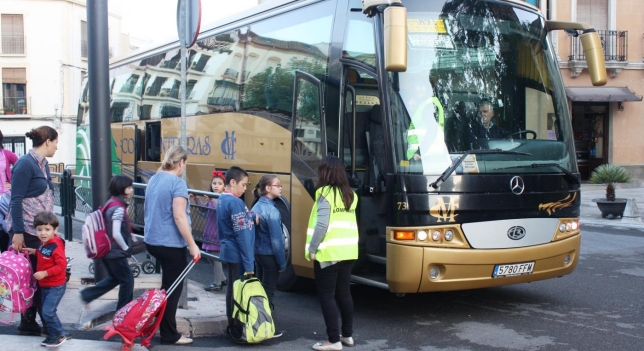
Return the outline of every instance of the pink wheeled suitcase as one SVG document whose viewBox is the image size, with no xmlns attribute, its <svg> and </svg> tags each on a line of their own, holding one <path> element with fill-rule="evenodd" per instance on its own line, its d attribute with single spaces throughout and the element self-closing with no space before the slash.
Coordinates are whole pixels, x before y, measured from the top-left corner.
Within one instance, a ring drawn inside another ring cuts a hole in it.
<svg viewBox="0 0 644 351">
<path fill-rule="evenodd" d="M 198 261 L 198 259 L 191 261 L 174 283 L 169 287 L 167 292 L 162 289 L 152 289 L 147 291 L 140 297 L 132 301 L 116 312 L 110 325 L 105 328 L 107 332 L 104 337 L 105 341 L 116 334 L 120 336 L 123 340 L 123 351 L 130 350 L 133 345 L 136 338 L 141 337 L 141 345 L 144 347 L 149 347 L 151 338 L 155 335 L 164 313 L 168 297 L 183 280 Z"/>
</svg>

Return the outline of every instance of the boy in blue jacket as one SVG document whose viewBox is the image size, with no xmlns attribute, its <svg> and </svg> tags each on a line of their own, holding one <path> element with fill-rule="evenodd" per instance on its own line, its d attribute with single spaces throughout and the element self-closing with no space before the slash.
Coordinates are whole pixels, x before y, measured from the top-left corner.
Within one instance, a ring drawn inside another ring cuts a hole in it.
<svg viewBox="0 0 644 351">
<path fill-rule="evenodd" d="M 217 213 L 217 220 L 221 244 L 220 259 L 227 264 L 228 281 L 226 297 L 226 310 L 229 326 L 232 325 L 233 297 L 233 283 L 240 275 L 254 275 L 254 242 L 255 236 L 254 229 L 256 216 L 249 211 L 241 197 L 246 190 L 248 182 L 248 173 L 240 167 L 233 166 L 226 173 L 225 178 L 226 182 L 225 189 L 219 198 Z"/>
</svg>

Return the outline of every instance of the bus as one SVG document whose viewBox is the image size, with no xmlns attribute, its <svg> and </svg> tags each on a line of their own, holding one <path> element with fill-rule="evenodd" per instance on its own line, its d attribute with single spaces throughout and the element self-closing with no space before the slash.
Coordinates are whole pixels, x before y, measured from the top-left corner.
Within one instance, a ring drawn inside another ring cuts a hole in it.
<svg viewBox="0 0 644 351">
<path fill-rule="evenodd" d="M 542 280 L 572 274 L 580 256 L 580 185 L 569 109 L 550 32 L 563 29 L 582 40 L 593 85 L 606 84 L 606 74 L 601 44 L 595 30 L 582 23 L 547 21 L 537 8 L 518 0 L 275 0 L 204 27 L 187 55 L 186 128 L 188 156 L 187 181 L 190 189 L 207 190 L 213 169 L 225 170 L 236 164 L 249 172 L 250 189 L 243 197 L 250 209 L 253 199 L 250 191 L 263 174 L 276 173 L 284 186 L 282 199 L 275 200 L 284 221 L 288 268 L 279 278 L 279 289 L 292 289 L 313 274 L 312 264 L 305 260 L 305 236 L 316 188 L 318 163 L 327 155 L 335 155 L 345 162 L 348 179 L 358 195 L 359 256 L 352 272 L 352 280 L 400 294 L 484 288 Z M 112 171 L 144 183 L 156 172 L 166 149 L 180 143 L 180 54 L 178 41 L 171 41 L 115 59 L 110 64 Z M 90 175 L 88 97 L 85 87 L 79 102 L 76 174 Z"/>
</svg>

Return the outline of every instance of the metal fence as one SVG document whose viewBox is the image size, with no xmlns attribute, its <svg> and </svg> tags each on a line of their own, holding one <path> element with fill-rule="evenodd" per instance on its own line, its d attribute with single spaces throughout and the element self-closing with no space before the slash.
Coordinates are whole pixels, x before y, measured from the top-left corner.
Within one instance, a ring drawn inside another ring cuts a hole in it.
<svg viewBox="0 0 644 351">
<path fill-rule="evenodd" d="M 598 32 L 602 45 L 605 61 L 627 61 L 628 41 L 628 31 L 604 30 L 598 30 Z M 569 59 L 570 61 L 577 60 L 584 61 L 585 57 L 579 37 L 570 36 L 570 52 Z"/>
<path fill-rule="evenodd" d="M 70 241 L 73 236 L 73 221 L 84 222 L 85 215 L 93 211 L 91 178 L 71 174 L 70 170 L 66 170 L 62 173 L 51 172 L 54 183 L 54 197 L 55 205 L 60 207 L 58 214 L 62 216 L 64 221 L 65 238 Z M 142 183 L 133 183 L 134 192 L 128 207 L 128 214 L 134 231 L 138 234 L 142 234 L 145 225 L 144 218 L 145 193 L 147 185 Z M 192 233 L 195 241 L 217 244 L 203 239 L 208 214 L 212 209 L 208 207 L 190 203 L 190 217 L 192 224 Z M 189 193 L 198 196 L 206 196 L 217 198 L 218 194 L 189 189 Z"/>
</svg>

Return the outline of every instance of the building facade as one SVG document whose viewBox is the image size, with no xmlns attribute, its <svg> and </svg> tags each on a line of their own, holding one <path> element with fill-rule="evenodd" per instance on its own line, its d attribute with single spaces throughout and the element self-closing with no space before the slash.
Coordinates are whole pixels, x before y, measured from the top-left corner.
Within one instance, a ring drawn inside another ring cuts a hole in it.
<svg viewBox="0 0 644 351">
<path fill-rule="evenodd" d="M 560 31 L 551 33 L 569 101 L 571 111 L 579 169 L 583 180 L 587 179 L 591 171 L 601 164 L 610 163 L 622 165 L 636 178 L 644 178 L 644 139 L 640 136 L 644 128 L 644 104 L 641 99 L 644 94 L 644 7 L 641 0 L 525 0 L 533 5 L 538 7 L 547 18 L 553 20 L 583 22 L 590 24 L 599 32 L 606 62 L 608 81 L 604 87 L 595 87 L 591 85 L 579 38 Z"/>
<path fill-rule="evenodd" d="M 87 73 L 88 44 L 87 39 L 87 13 L 85 1 L 69 0 L 64 1 L 46 0 L 0 0 L 0 26 L 1 30 L 0 63 L 2 86 L 0 90 L 0 129 L 4 135 L 5 146 L 20 155 L 32 148 L 31 141 L 25 139 L 25 133 L 32 128 L 44 125 L 53 127 L 59 132 L 59 148 L 56 154 L 49 162 L 53 165 L 73 165 L 75 161 L 75 143 L 76 119 L 82 79 Z M 121 17 L 110 12 L 108 16 L 110 57 L 126 53 L 131 50 L 128 35 L 121 33 Z"/>
</svg>

